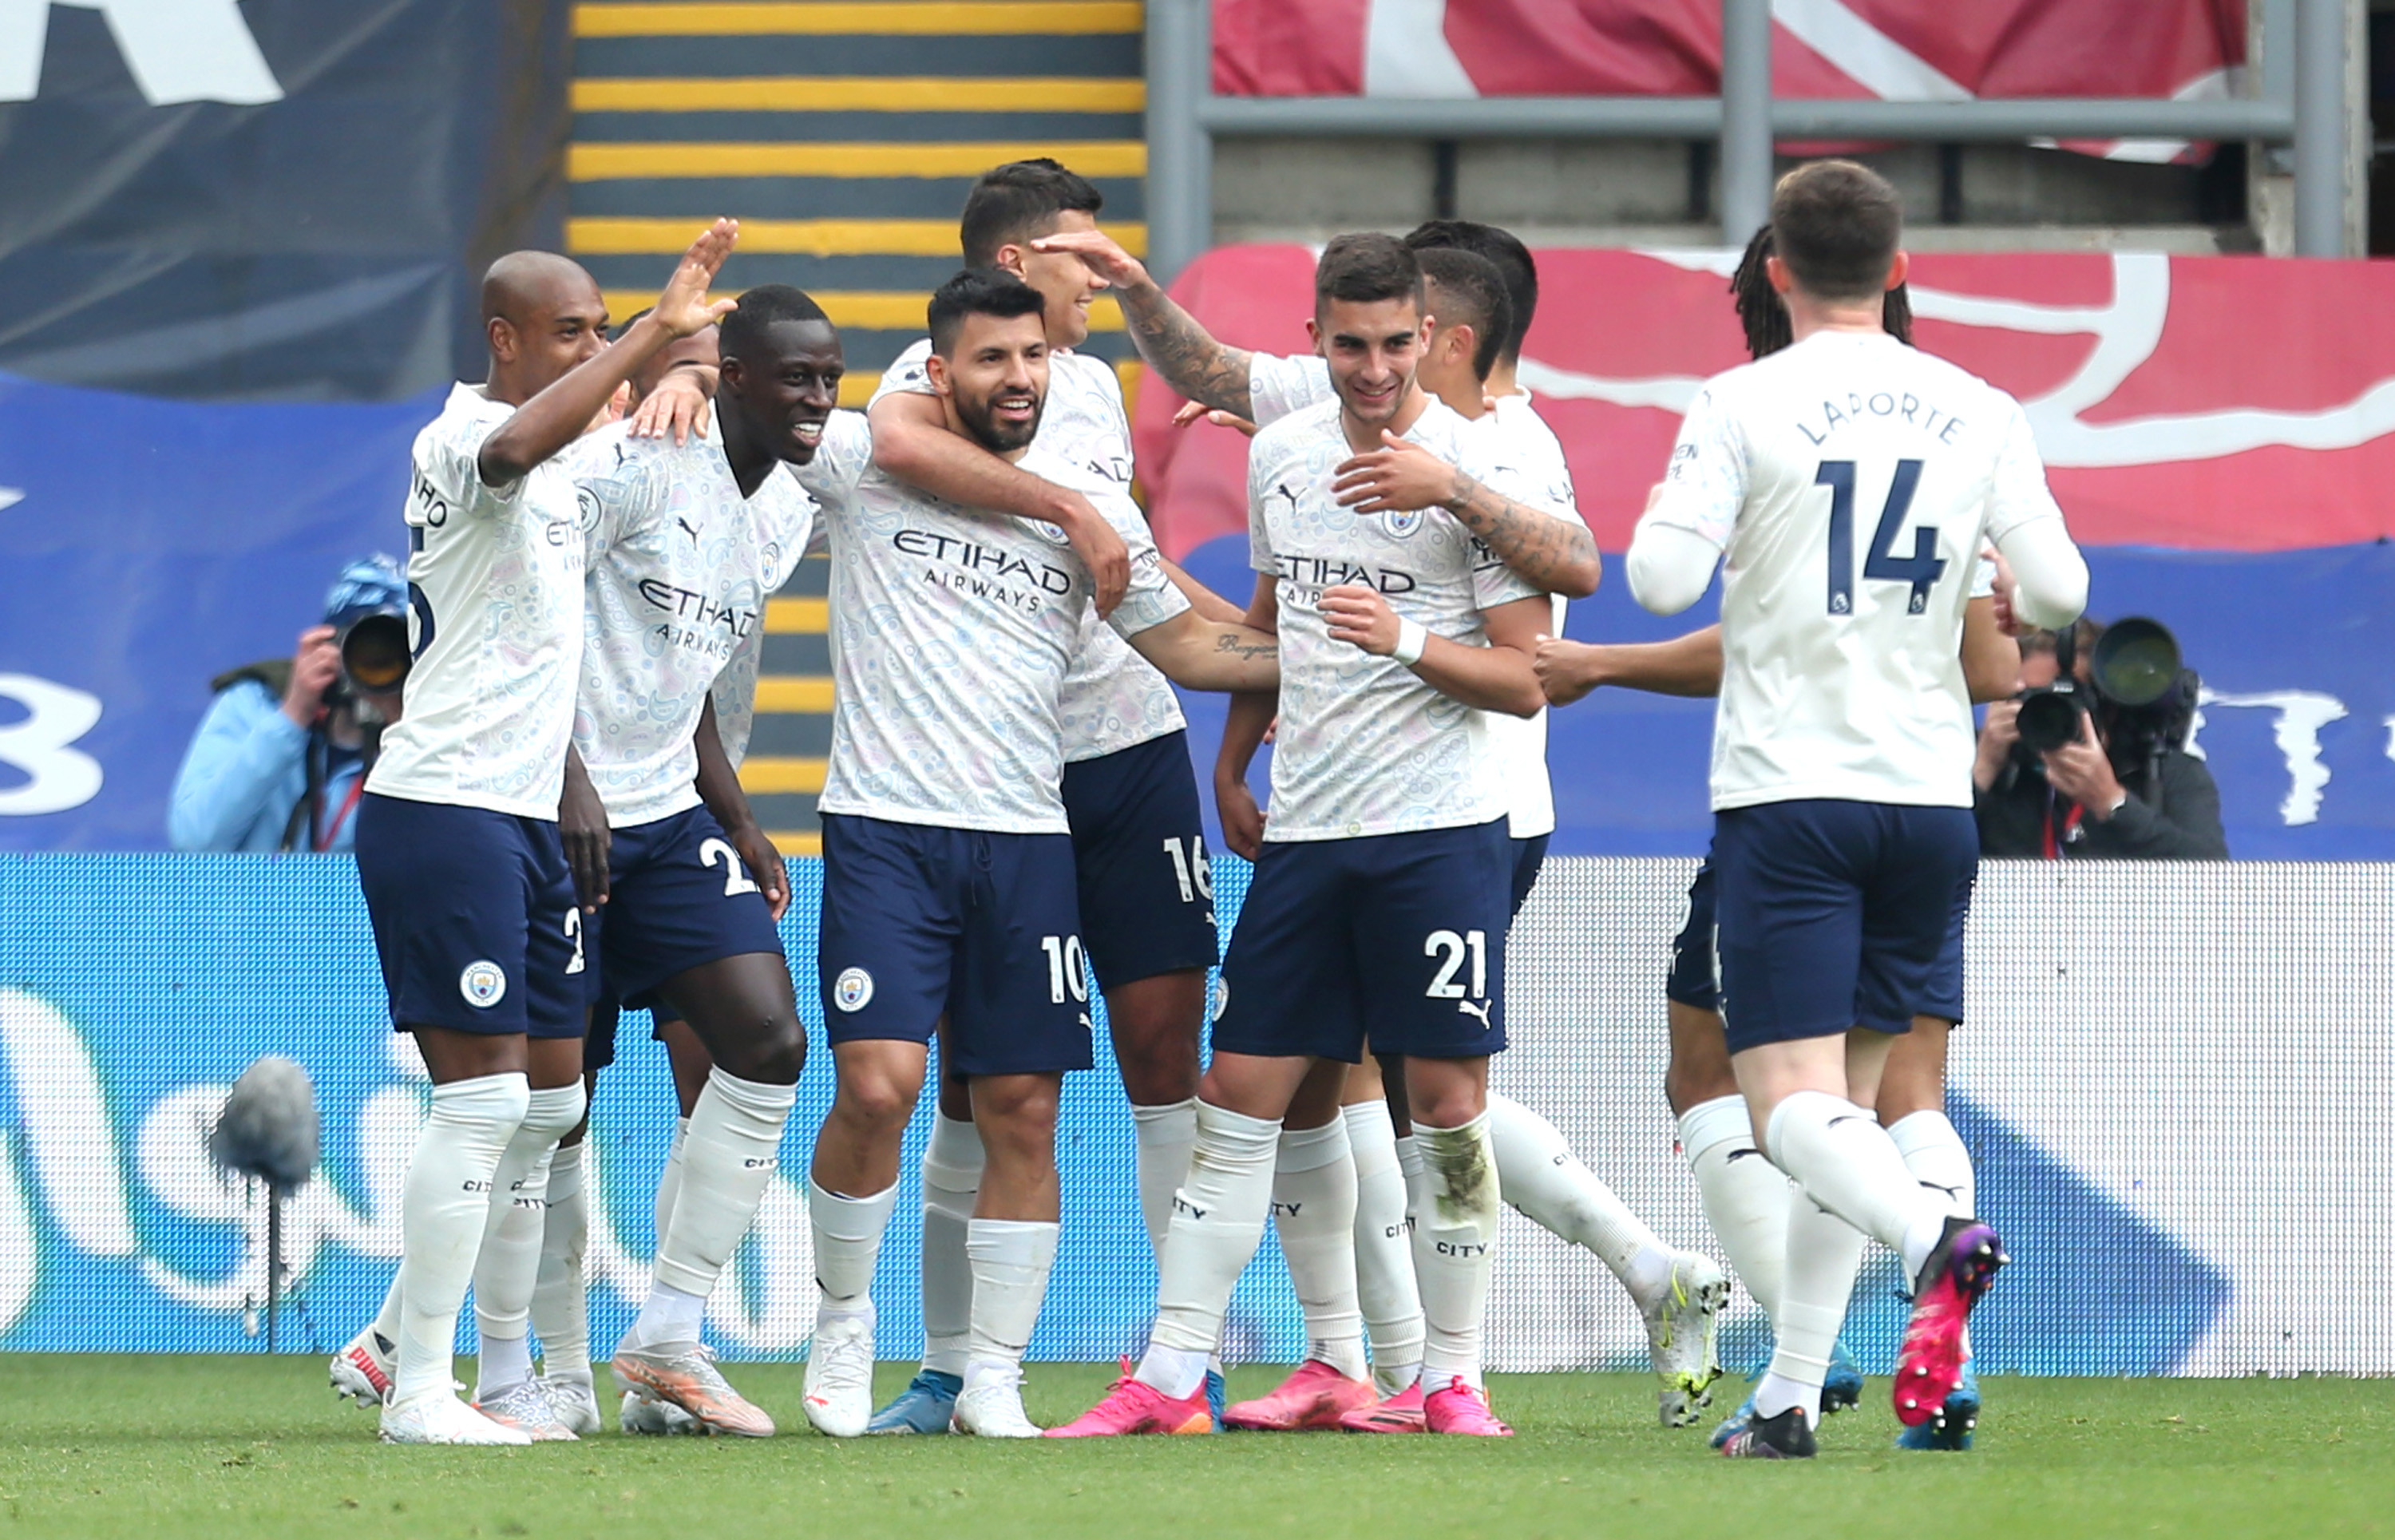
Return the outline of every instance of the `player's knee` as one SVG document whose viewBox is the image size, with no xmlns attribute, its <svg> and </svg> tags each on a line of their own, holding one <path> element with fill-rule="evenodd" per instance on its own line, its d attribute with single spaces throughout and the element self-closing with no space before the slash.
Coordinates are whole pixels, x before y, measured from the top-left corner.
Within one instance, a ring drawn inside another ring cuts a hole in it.
<svg viewBox="0 0 2395 1540">
<path fill-rule="evenodd" d="M 771 1020 L 752 1035 L 740 1057 L 740 1066 L 734 1069 L 728 1059 L 724 1067 L 744 1079 L 774 1085 L 795 1084 L 803 1069 L 806 1056 L 806 1042 L 802 1025 L 792 1016 Z"/>
<path fill-rule="evenodd" d="M 836 1094 L 836 1113 L 851 1122 L 875 1128 L 902 1127 L 912 1115 L 920 1088 L 918 1083 L 886 1074 L 867 1073 L 843 1077 Z"/>
</svg>

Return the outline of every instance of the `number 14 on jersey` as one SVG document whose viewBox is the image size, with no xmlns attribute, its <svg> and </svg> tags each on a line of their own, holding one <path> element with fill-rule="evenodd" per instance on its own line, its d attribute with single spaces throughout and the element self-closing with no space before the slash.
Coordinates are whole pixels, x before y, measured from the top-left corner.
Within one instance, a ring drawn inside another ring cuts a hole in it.
<svg viewBox="0 0 2395 1540">
<path fill-rule="evenodd" d="M 1910 584 L 1907 614 L 1925 614 L 1930 591 L 1944 572 L 1946 562 L 1936 554 L 1938 530 L 1926 524 L 1916 529 L 1912 555 L 1899 559 L 1892 553 L 1918 486 L 1923 462 L 1916 459 L 1899 460 L 1862 570 L 1863 578 Z M 1850 460 L 1824 460 L 1818 467 L 1815 482 L 1833 489 L 1828 541 L 1828 612 L 1835 617 L 1853 614 L 1855 572 L 1853 542 L 1857 464 Z"/>
</svg>

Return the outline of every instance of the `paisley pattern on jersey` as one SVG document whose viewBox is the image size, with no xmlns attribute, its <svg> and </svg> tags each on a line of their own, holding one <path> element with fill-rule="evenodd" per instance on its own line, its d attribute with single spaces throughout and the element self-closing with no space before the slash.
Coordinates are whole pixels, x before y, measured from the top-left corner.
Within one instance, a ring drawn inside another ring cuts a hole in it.
<svg viewBox="0 0 2395 1540">
<path fill-rule="evenodd" d="M 1506 815 L 1509 798 L 1483 714 L 1440 693 L 1396 661 L 1330 639 L 1318 604 L 1324 589 L 1346 582 L 1375 586 L 1399 616 L 1464 644 L 1486 644 L 1480 612 L 1540 592 L 1508 570 L 1445 510 L 1361 516 L 1339 506 L 1330 489 L 1336 467 L 1351 456 L 1334 399 L 1300 411 L 1257 434 L 1250 459 L 1250 554 L 1255 570 L 1277 576 L 1281 692 L 1265 837 L 1269 842 L 1339 839 L 1479 824 Z M 1462 418 L 1433 401 L 1405 436 L 1480 478 L 1489 472 L 1485 446 Z"/>
<path fill-rule="evenodd" d="M 1106 755 L 1183 729 L 1186 724 L 1177 698 L 1164 677 L 1129 647 L 1093 611 L 1087 616 L 1058 702 L 1066 762 L 1076 763 Z M 1105 361 L 1066 350 L 1051 353 L 1051 378 L 1037 442 L 1038 450 L 1076 468 L 1077 479 L 1049 478 L 1097 498 L 1093 485 L 1127 497 L 1132 474 L 1132 452 L 1118 378 Z M 928 340 L 918 340 L 890 367 L 873 399 L 897 390 L 928 393 L 931 388 L 924 364 L 931 349 Z"/>
<path fill-rule="evenodd" d="M 410 636 L 415 660 L 404 687 L 403 720 L 387 729 L 366 789 L 381 795 L 554 820 L 562 787 L 564 755 L 573 724 L 585 552 L 578 500 L 560 459 L 554 458 L 504 487 L 484 485 L 478 466 L 481 446 L 515 409 L 487 398 L 480 386 L 459 384 L 415 442 L 410 490 L 404 514 L 409 532 Z"/>
<path fill-rule="evenodd" d="M 1059 696 L 1091 600 L 1088 572 L 1054 527 L 959 508 L 897 483 L 871 468 L 869 434 L 855 413 L 837 413 L 804 483 L 821 504 L 831 553 L 831 648 L 835 692 L 832 750 L 822 810 L 907 823 L 1004 832 L 1065 832 Z M 1131 589 L 1110 620 L 1113 631 L 1128 636 L 1179 616 L 1189 604 L 1165 576 L 1144 521 L 1127 498 L 1092 497 L 1123 536 L 1133 555 Z M 1021 468 L 1068 485 L 1080 472 L 1035 446 Z"/>
<path fill-rule="evenodd" d="M 807 548 L 814 525 L 814 503 L 796 480 L 777 468 L 745 499 L 720 445 L 698 437 L 679 447 L 666 439 L 633 439 L 622 423 L 584 440 L 569 460 L 588 524 L 585 642 L 574 738 L 614 828 L 652 823 L 699 804 L 693 737 L 710 691 L 745 657 L 746 700 L 753 710 L 755 658 L 768 597 L 786 581 Z M 738 736 L 745 750 L 749 711 L 742 711 Z"/>
</svg>

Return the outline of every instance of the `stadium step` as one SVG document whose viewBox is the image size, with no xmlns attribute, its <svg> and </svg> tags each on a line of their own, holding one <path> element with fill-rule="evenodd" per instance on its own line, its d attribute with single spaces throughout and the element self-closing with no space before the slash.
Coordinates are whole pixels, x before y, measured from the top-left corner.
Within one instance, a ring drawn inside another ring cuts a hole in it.
<svg viewBox="0 0 2395 1540">
<path fill-rule="evenodd" d="M 568 250 L 600 279 L 612 316 L 628 316 L 651 302 L 668 262 L 712 216 L 740 219 L 742 240 L 721 278 L 725 293 L 769 282 L 805 287 L 841 328 L 848 369 L 842 403 L 861 407 L 888 363 L 920 334 L 927 294 L 959 265 L 955 223 L 971 179 L 994 164 L 1052 154 L 1101 186 L 1108 229 L 1135 252 L 1144 251 L 1143 7 L 1138 0 L 732 0 L 596 1 L 576 5 Z M 769 612 L 757 729 L 742 776 L 760 819 L 787 854 L 820 851 L 815 804 L 829 745 L 830 679 L 825 627 L 826 562 L 807 560 Z M 1105 299 L 1093 306 L 1091 351 L 1119 361 L 1131 356 L 1118 309 Z"/>
</svg>

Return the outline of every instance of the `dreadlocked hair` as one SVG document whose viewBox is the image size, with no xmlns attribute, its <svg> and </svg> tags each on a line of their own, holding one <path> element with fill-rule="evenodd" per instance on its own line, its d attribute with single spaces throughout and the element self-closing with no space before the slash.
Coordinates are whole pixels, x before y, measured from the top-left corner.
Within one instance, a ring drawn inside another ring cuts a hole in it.
<svg viewBox="0 0 2395 1540">
<path fill-rule="evenodd" d="M 1793 340 L 1789 317 L 1780 297 L 1769 282 L 1766 263 L 1774 252 L 1771 226 L 1766 223 L 1758 229 L 1747 246 L 1728 285 L 1751 356 L 1756 360 L 1787 347 Z M 1883 325 L 1889 335 L 1911 346 L 1912 316 L 1907 285 L 1900 284 L 1886 292 L 1883 305 Z"/>
</svg>

